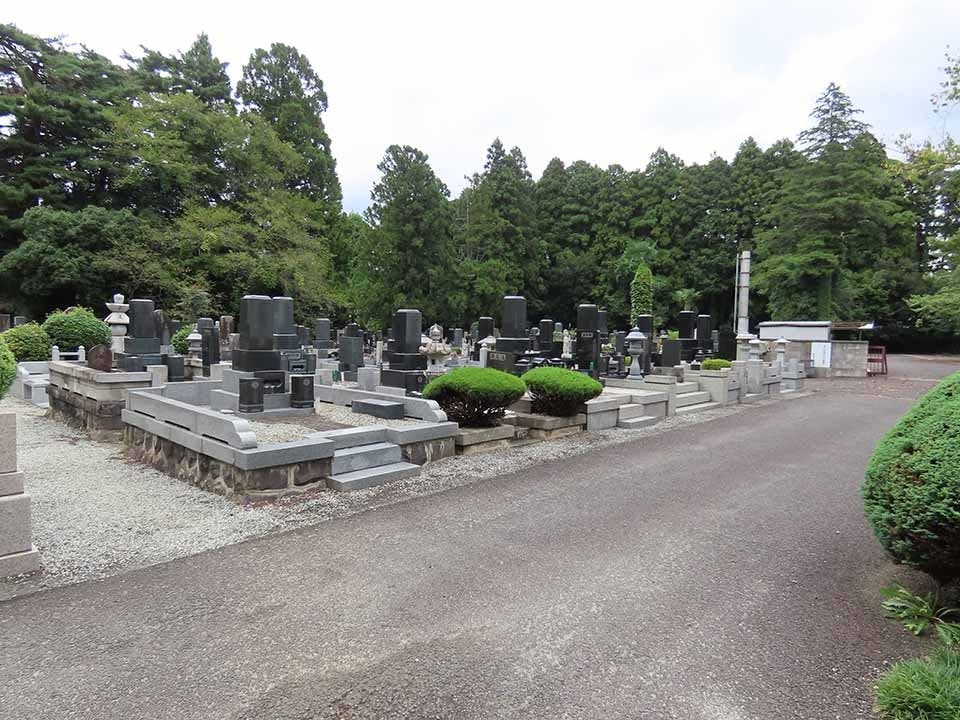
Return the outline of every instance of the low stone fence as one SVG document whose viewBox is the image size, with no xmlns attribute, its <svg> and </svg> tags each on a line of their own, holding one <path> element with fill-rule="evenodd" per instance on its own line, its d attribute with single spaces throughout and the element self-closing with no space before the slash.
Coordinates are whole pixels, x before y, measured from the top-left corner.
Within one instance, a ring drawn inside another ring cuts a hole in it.
<svg viewBox="0 0 960 720">
<path fill-rule="evenodd" d="M 64 361 L 53 361 L 48 364 L 49 382 L 47 389 L 50 416 L 54 419 L 86 431 L 95 439 L 116 440 L 122 436 L 124 429 L 120 411 L 125 407 L 128 391 L 146 388 L 151 385 L 151 374 L 147 372 L 117 372 L 105 373 L 86 366 Z"/>
</svg>

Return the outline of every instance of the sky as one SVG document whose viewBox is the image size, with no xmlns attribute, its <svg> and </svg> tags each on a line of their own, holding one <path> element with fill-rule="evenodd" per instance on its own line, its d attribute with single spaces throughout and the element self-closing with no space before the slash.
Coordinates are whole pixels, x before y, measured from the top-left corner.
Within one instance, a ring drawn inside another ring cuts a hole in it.
<svg viewBox="0 0 960 720">
<path fill-rule="evenodd" d="M 641 169 L 661 145 L 688 163 L 706 162 L 716 154 L 731 160 L 741 142 L 751 135 L 764 147 L 809 127 L 811 106 L 829 82 L 836 82 L 864 112 L 862 117 L 890 148 L 903 132 L 918 140 L 960 136 L 960 106 L 949 113 L 934 113 L 930 100 L 943 78 L 944 53 L 960 54 L 960 5 L 959 1 L 865 2 L 642 1 L 460 2 L 350 0 L 334 3 L 171 1 L 157 3 L 49 1 L 8 6 L 8 21 L 35 35 L 60 36 L 118 60 L 123 50 L 136 53 L 141 45 L 169 54 L 187 49 L 199 32 L 206 32 L 235 83 L 251 51 L 278 41 L 295 46 L 309 58 L 329 94 L 329 110 L 324 116 L 343 189 L 345 210 L 363 211 L 378 177 L 377 164 L 390 144 L 412 144 L 427 153 L 434 169 L 455 196 L 465 184 L 465 177 L 481 170 L 488 145 L 498 136 L 507 147 L 520 146 L 536 179 L 552 158 Z"/>
</svg>

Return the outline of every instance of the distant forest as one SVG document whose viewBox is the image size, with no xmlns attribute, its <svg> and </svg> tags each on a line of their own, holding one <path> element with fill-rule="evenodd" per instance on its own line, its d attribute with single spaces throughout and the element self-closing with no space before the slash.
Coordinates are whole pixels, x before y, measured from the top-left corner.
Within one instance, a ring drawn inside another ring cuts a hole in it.
<svg viewBox="0 0 960 720">
<path fill-rule="evenodd" d="M 291 295 L 301 323 L 322 315 L 382 330 L 396 307 L 419 307 L 426 321 L 466 327 L 480 315 L 497 314 L 503 294 L 525 294 L 531 317 L 572 322 L 579 301 L 605 305 L 616 328 L 630 323 L 630 284 L 639 265 L 653 272 L 653 308 L 659 325 L 669 325 L 682 308 L 711 313 L 720 325 L 731 323 L 736 253 L 750 248 L 756 258 L 750 318 L 874 320 L 891 336 L 944 338 L 960 332 L 960 279 L 954 263 L 960 240 L 960 147 L 952 140 L 902 140 L 892 159 L 845 92 L 831 83 L 813 107 L 809 130 L 763 149 L 748 136 L 734 157 L 690 165 L 661 147 L 642 170 L 552 159 L 538 180 L 532 177 L 521 149 L 493 140 L 484 165 L 454 199 L 421 150 L 401 143 L 386 148 L 365 214 L 343 213 L 332 143 L 322 121 L 329 104 L 322 80 L 303 53 L 282 43 L 253 51 L 235 88 L 205 34 L 185 52 L 171 56 L 147 48 L 116 63 L 87 48 L 27 34 L 12 25 L 0 25 L 0 310 L 39 317 L 56 308 L 83 304 L 103 314 L 103 303 L 115 292 L 152 299 L 179 319 L 235 313 L 243 294 Z M 960 104 L 960 59 L 947 57 L 944 82 L 932 99 L 938 108 Z"/>
</svg>

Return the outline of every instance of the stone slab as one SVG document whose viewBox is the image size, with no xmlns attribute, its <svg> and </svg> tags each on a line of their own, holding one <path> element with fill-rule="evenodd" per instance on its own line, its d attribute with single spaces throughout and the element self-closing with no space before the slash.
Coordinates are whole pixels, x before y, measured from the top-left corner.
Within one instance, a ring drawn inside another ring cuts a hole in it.
<svg viewBox="0 0 960 720">
<path fill-rule="evenodd" d="M 500 440 L 508 440 L 514 437 L 515 430 L 513 425 L 503 425 L 486 428 L 460 428 L 455 436 L 455 441 L 458 448 L 462 448 L 483 443 Z"/>
<path fill-rule="evenodd" d="M 234 464 L 241 469 L 248 470 L 292 464 L 333 457 L 335 451 L 333 442 L 322 438 L 310 438 L 302 440 L 273 445 L 267 445 L 252 449 L 235 449 L 235 459 Z"/>
<path fill-rule="evenodd" d="M 327 485 L 330 489 L 338 491 L 351 491 L 372 488 L 393 481 L 417 475 L 420 471 L 420 466 L 404 462 L 398 462 L 393 464 L 332 476 L 327 480 Z"/>
<path fill-rule="evenodd" d="M 332 463 L 332 474 L 339 475 L 355 471 L 397 463 L 403 460 L 401 448 L 396 444 L 384 442 L 342 449 L 335 452 Z"/>
<path fill-rule="evenodd" d="M 504 422 L 514 425 L 546 431 L 550 431 L 568 427 L 576 427 L 580 428 L 587 423 L 587 415 L 583 413 L 565 417 L 527 413 L 515 413 L 512 417 L 505 418 Z"/>
<path fill-rule="evenodd" d="M 531 439 L 543 441 L 551 440 L 574 435 L 583 432 L 583 425 L 571 425 L 552 429 L 528 428 L 527 437 Z"/>
<path fill-rule="evenodd" d="M 355 446 L 383 442 L 387 442 L 387 428 L 379 425 L 361 426 L 321 432 L 309 435 L 308 439 L 316 438 L 329 440 L 334 443 L 334 449 L 338 450 Z"/>
<path fill-rule="evenodd" d="M 601 395 L 584 403 L 581 407 L 580 411 L 588 415 L 599 412 L 609 411 L 629 402 L 630 402 L 630 396 L 619 394 L 601 394 Z"/>
<path fill-rule="evenodd" d="M 376 399 L 355 399 L 352 403 L 352 412 L 366 414 L 386 419 L 403 419 L 404 415 L 404 404 L 401 402 Z"/>
<path fill-rule="evenodd" d="M 459 432 L 459 425 L 454 422 L 446 421 L 435 423 L 425 423 L 403 427 L 391 428 L 385 428 L 387 441 L 403 446 L 414 443 L 430 441 L 453 437 Z"/>
</svg>

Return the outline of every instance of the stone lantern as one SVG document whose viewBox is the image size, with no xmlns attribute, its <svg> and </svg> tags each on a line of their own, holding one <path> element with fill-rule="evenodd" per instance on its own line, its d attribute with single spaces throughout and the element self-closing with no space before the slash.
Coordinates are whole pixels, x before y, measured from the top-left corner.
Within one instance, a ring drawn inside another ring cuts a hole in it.
<svg viewBox="0 0 960 720">
<path fill-rule="evenodd" d="M 635 325 L 625 339 L 628 346 L 628 352 L 632 359 L 628 375 L 628 378 L 634 380 L 643 380 L 643 366 L 645 362 L 647 337 Z"/>
<path fill-rule="evenodd" d="M 114 294 L 113 301 L 105 304 L 110 313 L 104 320 L 110 326 L 111 334 L 111 348 L 114 353 L 122 353 L 124 349 L 123 342 L 123 338 L 126 336 L 128 327 L 130 323 L 130 319 L 126 312 L 130 306 L 124 302 L 125 297 L 121 294 Z"/>
</svg>

